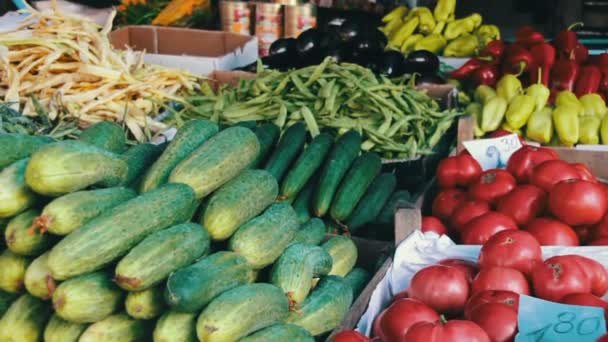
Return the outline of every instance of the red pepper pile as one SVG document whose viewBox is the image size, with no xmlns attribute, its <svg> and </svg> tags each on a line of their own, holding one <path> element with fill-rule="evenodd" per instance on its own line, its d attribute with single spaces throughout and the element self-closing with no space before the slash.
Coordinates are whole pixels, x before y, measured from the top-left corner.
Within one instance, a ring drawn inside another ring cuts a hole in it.
<svg viewBox="0 0 608 342">
<path fill-rule="evenodd" d="M 578 97 L 591 93 L 598 93 L 605 101 L 608 96 L 608 53 L 603 53 L 597 56 L 590 56 L 587 47 L 578 41 L 578 37 L 573 29 L 581 23 L 577 23 L 558 33 L 552 42 L 545 41 L 544 35 L 530 26 L 524 26 L 515 34 L 516 42 L 509 45 L 500 40 L 489 43 L 480 53 L 478 57 L 470 59 L 462 66 L 451 73 L 451 77 L 458 80 L 471 80 L 474 86 L 482 84 L 494 86 L 503 74 L 514 74 L 519 76 L 524 86 L 535 83 L 541 83 L 550 88 L 552 96 L 549 103 L 552 103 L 557 93 L 563 90 L 573 91 Z"/>
</svg>

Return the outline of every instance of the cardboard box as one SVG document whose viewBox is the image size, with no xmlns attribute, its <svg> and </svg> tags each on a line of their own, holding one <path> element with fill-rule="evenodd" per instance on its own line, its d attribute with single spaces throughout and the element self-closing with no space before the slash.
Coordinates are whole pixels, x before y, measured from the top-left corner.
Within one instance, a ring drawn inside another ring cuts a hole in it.
<svg viewBox="0 0 608 342">
<path fill-rule="evenodd" d="M 216 70 L 229 70 L 247 65 L 255 62 L 258 56 L 257 38 L 253 37 L 226 32 L 167 27 L 143 26 L 127 26 L 111 32 L 109 36 L 112 44 L 117 49 L 123 49 L 128 46 L 135 50 L 145 50 L 146 54 L 144 58 L 146 62 L 173 68 L 185 69 L 197 75 L 207 75 Z"/>
</svg>

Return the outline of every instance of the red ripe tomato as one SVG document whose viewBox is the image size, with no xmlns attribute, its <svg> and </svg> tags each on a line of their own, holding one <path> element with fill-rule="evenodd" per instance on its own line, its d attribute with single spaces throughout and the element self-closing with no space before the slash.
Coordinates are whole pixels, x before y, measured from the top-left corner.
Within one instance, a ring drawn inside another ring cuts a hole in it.
<svg viewBox="0 0 608 342">
<path fill-rule="evenodd" d="M 518 329 L 518 314 L 513 308 L 505 304 L 497 303 L 487 303 L 474 308 L 469 319 L 479 325 L 488 335 L 492 342 L 506 342 L 513 341 Z"/>
<path fill-rule="evenodd" d="M 374 320 L 372 327 L 372 331 L 373 337 L 380 337 L 381 339 L 381 330 L 380 323 L 385 313 L 388 309 L 389 308 L 386 308 L 378 314 L 378 315 Z"/>
<path fill-rule="evenodd" d="M 465 306 L 464 314 L 466 319 L 470 319 L 472 311 L 479 306 L 488 303 L 498 303 L 507 305 L 512 308 L 516 312 L 518 312 L 519 300 L 519 294 L 511 291 L 495 290 L 487 290 L 478 292 L 470 297 Z"/>
<path fill-rule="evenodd" d="M 334 342 L 369 342 L 370 340 L 368 337 L 354 330 L 347 330 L 339 333 L 334 336 L 331 341 Z"/>
<path fill-rule="evenodd" d="M 520 294 L 530 295 L 530 288 L 527 280 L 523 273 L 515 269 L 506 267 L 490 267 L 481 269 L 473 281 L 472 286 L 472 294 L 487 290 L 494 290 L 511 291 Z"/>
<path fill-rule="evenodd" d="M 588 277 L 571 255 L 564 255 L 562 256 L 554 256 L 537 265 L 532 273 L 531 279 L 535 294 L 539 298 L 557 302 L 566 295 L 574 293 L 591 293 L 591 283 Z"/>
<path fill-rule="evenodd" d="M 586 165 L 581 163 L 573 163 L 570 165 L 577 169 L 580 179 L 597 183 L 597 179 Z"/>
<path fill-rule="evenodd" d="M 601 238 L 590 242 L 588 245 L 591 246 L 608 246 L 608 238 Z"/>
<path fill-rule="evenodd" d="M 462 320 L 452 320 L 445 322 L 426 322 L 418 323 L 411 327 L 405 336 L 401 341 L 414 342 L 490 342 L 490 339 L 485 331 L 474 322 Z"/>
<path fill-rule="evenodd" d="M 439 235 L 443 235 L 448 233 L 448 231 L 444 224 L 438 219 L 436 217 L 430 216 L 424 216 L 422 217 L 421 226 L 421 231 L 424 232 L 434 232 L 438 234 Z"/>
<path fill-rule="evenodd" d="M 478 178 L 482 172 L 482 169 L 478 162 L 470 155 L 463 154 L 461 155 L 451 156 L 440 161 L 437 170 L 437 179 L 438 183 L 441 188 L 450 188 L 460 186 L 466 187 L 467 186 Z"/>
<path fill-rule="evenodd" d="M 579 239 L 575 231 L 569 226 L 557 220 L 549 218 L 536 218 L 529 223 L 524 229 L 534 236 L 541 246 L 579 246 Z"/>
<path fill-rule="evenodd" d="M 434 322 L 439 320 L 440 316 L 431 308 L 425 304 L 415 299 L 408 298 L 396 301 L 386 310 L 380 318 L 378 328 L 378 336 L 384 341 L 401 341 L 411 326 L 419 322 Z"/>
<path fill-rule="evenodd" d="M 461 236 L 463 244 L 483 244 L 493 235 L 501 231 L 518 229 L 516 223 L 509 217 L 501 213 L 495 212 L 488 212 L 468 222 L 465 226 L 462 232 Z"/>
<path fill-rule="evenodd" d="M 537 186 L 545 191 L 549 192 L 553 186 L 562 181 L 570 179 L 580 179 L 579 171 L 568 163 L 562 160 L 549 160 L 541 163 L 534 168 L 529 180 L 530 183 Z"/>
<path fill-rule="evenodd" d="M 521 148 L 511 155 L 507 164 L 507 170 L 516 178 L 519 183 L 524 183 L 528 182 L 529 177 L 534 167 L 544 161 L 559 159 L 558 155 L 552 150 L 545 148 L 526 145 Z"/>
<path fill-rule="evenodd" d="M 579 226 L 573 228 L 579 240 L 581 246 L 587 243 L 591 237 L 593 228 L 594 227 L 587 225 L 583 226 Z"/>
<path fill-rule="evenodd" d="M 500 198 L 513 190 L 516 185 L 516 179 L 508 172 L 501 169 L 493 169 L 483 172 L 481 175 L 475 182 L 471 183 L 468 193 L 471 198 L 480 200 L 495 204 Z"/>
<path fill-rule="evenodd" d="M 591 292 L 595 295 L 601 297 L 605 295 L 608 290 L 608 273 L 605 268 L 602 264 L 592 259 L 583 256 L 573 255 L 572 257 L 576 260 L 585 274 L 587 275 L 591 282 Z"/>
<path fill-rule="evenodd" d="M 433 201 L 432 206 L 432 215 L 438 218 L 443 221 L 447 221 L 451 216 L 455 208 L 462 202 L 467 199 L 467 195 L 464 191 L 457 189 L 447 189 L 442 191 L 437 195 Z"/>
<path fill-rule="evenodd" d="M 606 335 L 601 336 L 596 342 L 608 342 L 608 334 L 604 334 Z"/>
<path fill-rule="evenodd" d="M 466 223 L 475 218 L 490 211 L 490 207 L 488 203 L 484 201 L 474 200 L 466 200 L 459 205 L 455 208 L 452 215 L 450 219 L 451 226 L 455 231 L 461 232 Z"/>
<path fill-rule="evenodd" d="M 496 266 L 508 267 L 516 269 L 529 276 L 536 263 L 542 262 L 542 254 L 540 245 L 533 235 L 527 232 L 519 230 L 507 230 L 498 233 L 491 237 L 482 247 L 479 256 L 478 262 L 481 268 Z"/>
<path fill-rule="evenodd" d="M 572 226 L 585 225 L 592 225 L 601 221 L 608 208 L 608 200 L 603 186 L 599 184 L 581 180 L 568 180 L 561 182 L 554 186 L 549 195 L 549 208 L 552 214 L 563 222 Z"/>
<path fill-rule="evenodd" d="M 468 282 L 471 283 L 478 271 L 478 265 L 474 262 L 466 260 L 460 259 L 445 259 L 438 262 L 439 265 L 450 266 L 458 269 L 464 272 L 467 277 Z"/>
<path fill-rule="evenodd" d="M 602 238 L 608 238 L 608 215 L 605 215 L 601 221 L 599 223 L 593 230 L 592 236 L 594 240 L 596 240 Z"/>
<path fill-rule="evenodd" d="M 417 272 L 412 279 L 409 287 L 408 294 L 411 298 L 419 300 L 433 309 L 438 312 L 450 315 L 456 315 L 463 311 L 466 302 L 468 298 L 470 289 L 467 275 L 459 269 L 454 267 L 439 265 L 433 265 L 422 269 Z"/>
<path fill-rule="evenodd" d="M 404 290 L 398 293 L 393 296 L 392 301 L 394 302 L 400 299 L 409 298 L 409 296 L 407 290 Z"/>
<path fill-rule="evenodd" d="M 516 187 L 515 189 L 501 199 L 497 207 L 497 211 L 513 218 L 518 225 L 525 225 L 531 220 L 540 215 L 545 209 L 547 195 L 544 191 L 536 186 L 528 184 L 524 184 Z"/>
<path fill-rule="evenodd" d="M 600 298 L 591 294 L 585 293 L 573 293 L 575 294 L 570 294 L 563 297 L 560 302 L 564 304 L 576 305 L 587 306 L 599 307 L 604 309 L 605 320 L 608 320 L 608 302 L 607 302 Z"/>
</svg>

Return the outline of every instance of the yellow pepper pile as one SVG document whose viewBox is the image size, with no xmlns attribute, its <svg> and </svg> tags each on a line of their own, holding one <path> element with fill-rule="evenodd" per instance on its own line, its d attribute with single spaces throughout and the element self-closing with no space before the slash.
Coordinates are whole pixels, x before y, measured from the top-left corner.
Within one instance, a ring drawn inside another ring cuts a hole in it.
<svg viewBox="0 0 608 342">
<path fill-rule="evenodd" d="M 382 18 L 384 26 L 380 28 L 388 38 L 388 48 L 400 50 L 404 54 L 417 50 L 427 50 L 437 54 L 441 53 L 444 57 L 467 57 L 476 55 L 480 49 L 493 40 L 500 39 L 500 29 L 494 25 L 482 25 L 482 15 L 475 13 L 463 18 L 455 19 L 456 0 L 439 0 L 433 11 L 427 7 L 416 7 L 410 10 L 405 6 L 399 6 Z"/>
</svg>

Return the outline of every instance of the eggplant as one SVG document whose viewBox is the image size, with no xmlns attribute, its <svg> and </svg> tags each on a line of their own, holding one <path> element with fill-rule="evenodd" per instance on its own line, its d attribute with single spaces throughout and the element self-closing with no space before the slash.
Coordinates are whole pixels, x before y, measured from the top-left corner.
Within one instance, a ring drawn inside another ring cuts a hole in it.
<svg viewBox="0 0 608 342">
<path fill-rule="evenodd" d="M 363 54 L 376 54 L 382 51 L 385 48 L 380 44 L 382 43 L 372 36 L 371 31 L 370 33 L 362 35 L 355 39 L 353 41 L 352 45 L 354 50 L 358 51 Z"/>
<path fill-rule="evenodd" d="M 343 42 L 347 43 L 352 41 L 358 37 L 362 31 L 362 26 L 359 21 L 351 19 L 343 22 L 338 31 L 340 38 Z"/>
<path fill-rule="evenodd" d="M 297 55 L 301 66 L 311 65 L 320 63 L 322 59 L 323 52 L 321 48 L 321 42 L 323 37 L 323 33 L 319 29 L 315 28 L 311 28 L 303 32 L 299 35 L 297 39 L 296 44 Z"/>
<path fill-rule="evenodd" d="M 426 84 L 445 84 L 446 80 L 440 76 L 435 73 L 424 73 L 420 74 L 417 74 L 412 77 L 415 77 L 415 85 Z"/>
<path fill-rule="evenodd" d="M 320 41 L 320 49 L 323 51 L 329 50 L 329 49 L 340 46 L 341 44 L 340 38 L 337 32 L 323 32 L 323 34 Z"/>
<path fill-rule="evenodd" d="M 421 73 L 436 73 L 439 69 L 439 58 L 433 53 L 429 51 L 425 50 L 420 50 L 409 53 L 405 60 L 405 73 L 412 73 L 416 72 Z"/>
<path fill-rule="evenodd" d="M 328 47 L 325 51 L 325 56 L 330 57 L 337 63 L 341 63 L 341 62 L 345 61 L 348 53 L 349 52 L 344 49 L 344 47 L 339 45 L 335 45 L 335 46 Z"/>
<path fill-rule="evenodd" d="M 296 55 L 297 51 L 296 50 L 296 38 L 281 38 L 272 43 L 269 49 L 269 55 L 288 55 L 292 57 Z"/>
<path fill-rule="evenodd" d="M 403 75 L 405 72 L 404 65 L 405 67 L 404 59 L 403 55 L 398 51 L 391 50 L 384 52 L 381 56 L 381 60 L 379 64 L 379 68 L 378 72 L 385 75 L 389 77 L 397 77 Z"/>
<path fill-rule="evenodd" d="M 263 69 L 275 69 L 284 70 L 290 67 L 288 65 L 289 60 L 283 55 L 271 55 L 260 58 L 262 63 Z M 249 72 L 257 72 L 257 61 L 250 64 L 240 68 L 234 69 L 237 70 Z"/>
<path fill-rule="evenodd" d="M 388 39 L 386 35 L 381 31 L 375 28 L 369 33 L 369 34 L 371 38 L 377 41 L 381 49 L 384 50 L 384 49 L 388 43 Z"/>
</svg>

